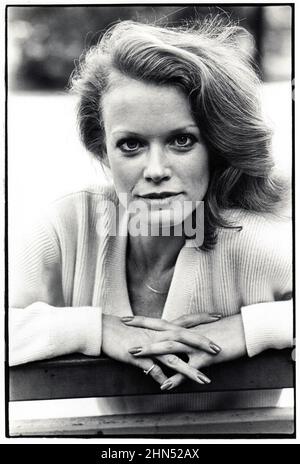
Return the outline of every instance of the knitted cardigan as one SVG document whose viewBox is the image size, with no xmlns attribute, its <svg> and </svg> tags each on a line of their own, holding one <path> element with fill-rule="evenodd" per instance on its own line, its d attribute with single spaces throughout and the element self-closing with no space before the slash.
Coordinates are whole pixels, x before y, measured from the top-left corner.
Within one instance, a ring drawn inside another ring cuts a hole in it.
<svg viewBox="0 0 300 464">
<path fill-rule="evenodd" d="M 117 234 L 111 233 L 115 227 L 115 210 L 119 205 L 117 196 L 113 188 L 96 186 L 84 189 L 67 195 L 55 201 L 41 220 L 25 236 L 21 246 L 10 253 L 10 261 L 9 364 L 14 365 L 76 352 L 97 356 L 101 351 L 101 312 L 119 316 L 132 315 L 127 289 L 126 274 L 127 213 L 121 211 L 117 225 Z M 290 222 L 282 218 L 239 210 L 224 210 L 224 215 L 243 229 L 220 229 L 216 247 L 211 252 L 198 250 L 189 240 L 179 253 L 162 317 L 171 320 L 183 314 L 202 312 L 218 312 L 225 317 L 242 312 L 247 349 L 250 357 L 268 348 L 284 348 L 292 345 L 292 302 L 286 300 L 292 292 L 292 243 Z"/>
</svg>

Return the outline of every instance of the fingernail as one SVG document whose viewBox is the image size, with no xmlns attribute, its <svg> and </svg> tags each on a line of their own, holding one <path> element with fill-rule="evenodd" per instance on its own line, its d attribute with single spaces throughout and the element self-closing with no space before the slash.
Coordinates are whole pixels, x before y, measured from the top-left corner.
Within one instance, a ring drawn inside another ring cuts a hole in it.
<svg viewBox="0 0 300 464">
<path fill-rule="evenodd" d="M 160 389 L 163 390 L 168 390 L 172 388 L 173 386 L 173 385 L 172 381 L 168 380 L 166 381 L 161 385 Z"/>
<path fill-rule="evenodd" d="M 206 384 L 205 383 L 201 377 L 200 376 L 196 376 L 196 379 L 195 379 L 198 383 L 202 384 Z"/>
<path fill-rule="evenodd" d="M 139 354 L 142 352 L 142 348 L 140 347 L 136 347 L 129 349 L 128 352 L 134 355 Z"/>
<path fill-rule="evenodd" d="M 210 313 L 210 316 L 215 319 L 221 319 L 222 317 L 222 315 L 220 314 L 214 313 Z"/>
<path fill-rule="evenodd" d="M 127 316 L 129 317 L 122 317 L 121 320 L 123 323 L 126 323 L 131 321 L 135 318 L 131 316 Z"/>
<path fill-rule="evenodd" d="M 217 345 L 213 343 L 209 343 L 211 344 L 209 345 L 212 352 L 215 354 L 219 353 L 221 350 L 221 348 Z"/>
<path fill-rule="evenodd" d="M 197 379 L 198 379 L 204 383 L 208 384 L 211 383 L 211 380 L 203 374 L 199 374 L 198 376 L 197 374 Z"/>
</svg>

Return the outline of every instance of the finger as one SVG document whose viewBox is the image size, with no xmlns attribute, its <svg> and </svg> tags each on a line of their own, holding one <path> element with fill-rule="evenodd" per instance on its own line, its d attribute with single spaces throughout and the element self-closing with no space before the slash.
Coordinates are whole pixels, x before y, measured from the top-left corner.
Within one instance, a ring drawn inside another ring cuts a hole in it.
<svg viewBox="0 0 300 464">
<path fill-rule="evenodd" d="M 188 378 L 184 375 L 180 373 L 178 373 L 168 378 L 161 386 L 161 390 L 172 390 L 176 388 L 180 385 L 184 383 L 187 379 Z"/>
<path fill-rule="evenodd" d="M 141 359 L 137 360 L 136 365 L 145 371 L 149 371 L 148 375 L 144 371 L 145 375 L 151 376 L 158 384 L 162 385 L 168 378 L 164 373 L 161 368 L 150 359 Z"/>
<path fill-rule="evenodd" d="M 179 342 L 204 351 L 210 354 L 217 355 L 221 350 L 221 348 L 205 336 L 201 335 L 195 331 L 177 327 L 177 330 L 169 330 L 159 333 L 155 335 L 155 342 L 170 341 L 174 341 Z"/>
<path fill-rule="evenodd" d="M 175 325 L 163 319 L 152 318 L 148 317 L 140 316 L 129 316 L 127 317 L 122 317 L 121 320 L 124 324 L 132 326 L 137 327 L 155 330 L 158 331 L 162 331 L 176 329 Z"/>
<path fill-rule="evenodd" d="M 140 357 L 144 356 L 165 354 L 172 353 L 189 353 L 195 349 L 180 342 L 172 341 L 165 341 L 163 342 L 154 343 L 146 345 L 139 347 L 135 347 L 128 350 L 130 354 L 131 354 L 135 357 Z"/>
<path fill-rule="evenodd" d="M 222 318 L 222 314 L 212 313 L 206 313 L 202 312 L 204 313 L 191 314 L 187 314 L 180 317 L 174 320 L 170 321 L 172 323 L 179 326 L 183 327 L 188 328 L 196 326 L 200 324 L 203 324 L 215 322 Z"/>
<path fill-rule="evenodd" d="M 171 390 L 176 388 L 181 385 L 187 380 L 186 376 L 180 373 L 178 373 L 168 378 L 162 386 L 161 384 L 161 390 Z M 193 367 L 198 370 L 201 367 L 202 363 L 200 359 L 194 358 L 190 358 L 188 365 Z"/>
<path fill-rule="evenodd" d="M 167 366 L 195 381 L 202 384 L 206 383 L 210 383 L 210 379 L 202 373 L 188 364 L 182 360 L 177 356 L 173 354 L 164 355 L 156 356 L 157 359 Z"/>
</svg>

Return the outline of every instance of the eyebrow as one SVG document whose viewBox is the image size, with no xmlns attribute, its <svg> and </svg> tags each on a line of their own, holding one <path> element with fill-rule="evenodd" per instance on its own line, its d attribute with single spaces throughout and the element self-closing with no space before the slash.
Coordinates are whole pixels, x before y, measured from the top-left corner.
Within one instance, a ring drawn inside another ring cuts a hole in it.
<svg viewBox="0 0 300 464">
<path fill-rule="evenodd" d="M 168 134 L 173 135 L 180 132 L 185 132 L 190 129 L 193 128 L 199 130 L 198 126 L 195 124 L 189 124 L 184 126 L 173 129 L 170 131 L 168 131 Z M 121 133 L 134 137 L 142 136 L 137 132 L 136 132 L 130 130 L 126 130 L 125 128 L 123 129 L 116 129 L 112 131 L 112 135 L 117 134 L 123 134 Z"/>
</svg>

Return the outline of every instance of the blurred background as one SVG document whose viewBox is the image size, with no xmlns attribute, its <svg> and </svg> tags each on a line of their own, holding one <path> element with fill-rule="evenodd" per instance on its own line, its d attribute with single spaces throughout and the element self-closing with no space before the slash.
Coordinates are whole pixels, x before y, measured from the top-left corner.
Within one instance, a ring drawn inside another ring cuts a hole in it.
<svg viewBox="0 0 300 464">
<path fill-rule="evenodd" d="M 168 5 L 156 6 L 110 6 L 12 6 L 8 8 L 8 47 L 7 51 L 8 79 L 8 158 L 10 219 L 19 221 L 32 212 L 44 207 L 47 202 L 63 193 L 88 184 L 108 181 L 100 167 L 91 157 L 80 143 L 77 131 L 75 110 L 76 100 L 67 94 L 66 89 L 70 75 L 76 62 L 84 49 L 94 44 L 105 29 L 119 20 L 132 19 L 144 22 L 155 21 L 159 24 L 177 25 L 184 21 L 216 14 L 236 20 L 253 34 L 254 41 L 247 41 L 241 45 L 247 47 L 259 65 L 261 77 L 264 83 L 262 94 L 265 115 L 274 131 L 273 150 L 277 168 L 288 178 L 291 172 L 291 142 L 292 136 L 291 113 L 291 19 L 292 11 L 290 6 L 222 6 L 222 10 L 216 7 L 192 6 L 181 7 Z"/>
</svg>

